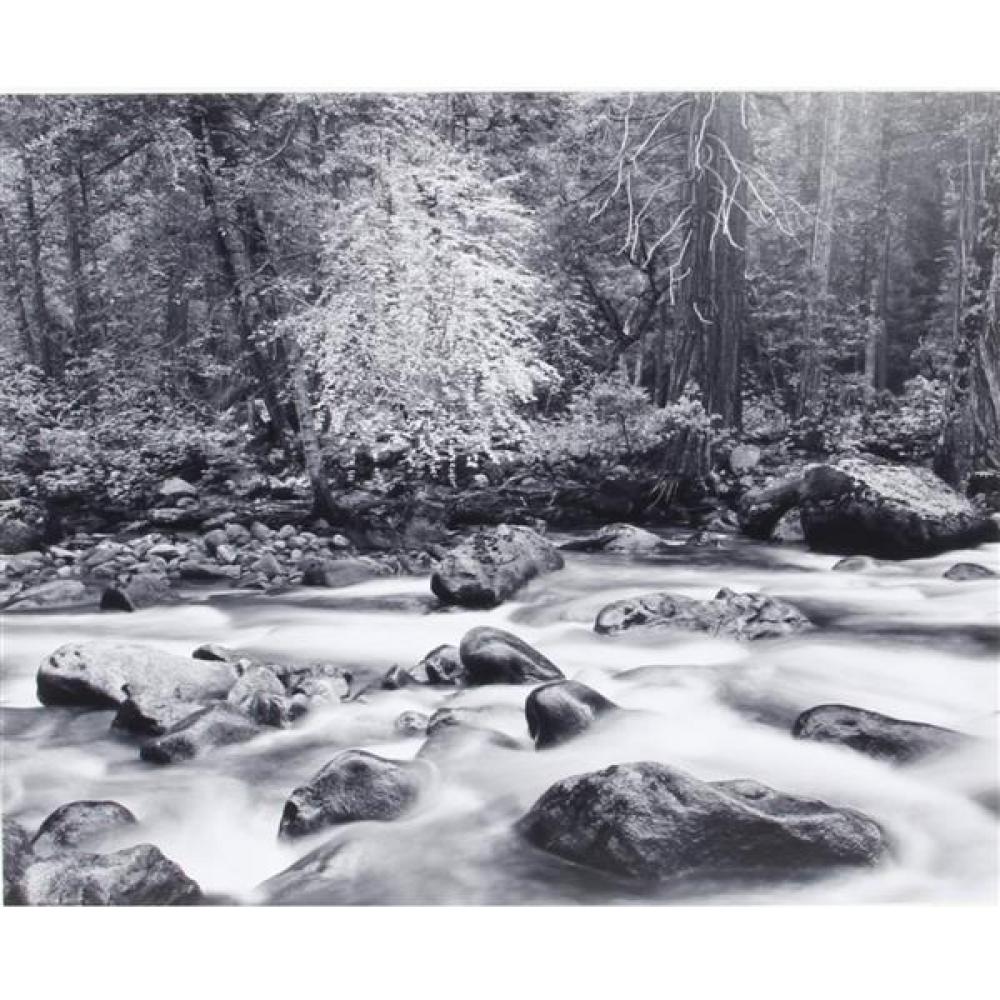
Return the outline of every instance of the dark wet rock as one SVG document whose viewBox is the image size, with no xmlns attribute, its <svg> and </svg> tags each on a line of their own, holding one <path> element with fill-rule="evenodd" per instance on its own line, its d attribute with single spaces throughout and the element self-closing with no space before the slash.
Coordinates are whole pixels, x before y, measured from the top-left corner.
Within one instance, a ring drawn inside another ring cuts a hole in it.
<svg viewBox="0 0 1000 1000">
<path fill-rule="evenodd" d="M 379 567 L 373 561 L 362 558 L 342 558 L 338 559 L 313 557 L 308 557 L 302 561 L 303 583 L 308 586 L 339 588 L 367 581 L 380 575 Z"/>
<path fill-rule="evenodd" d="M 167 602 L 175 597 L 168 578 L 157 574 L 146 573 L 133 576 L 128 582 L 106 588 L 101 597 L 100 606 L 101 610 L 114 610 L 131 612 Z"/>
<path fill-rule="evenodd" d="M 876 465 L 856 459 L 846 459 L 835 465 L 814 466 L 804 473 L 800 507 L 803 529 L 809 546 L 816 551 L 844 554 L 861 554 L 897 559 L 925 556 L 954 548 L 967 547 L 1000 538 L 1000 528 L 926 468 Z"/>
<path fill-rule="evenodd" d="M 792 876 L 847 865 L 872 865 L 885 854 L 884 834 L 875 822 L 857 811 L 785 794 L 751 780 L 703 782 L 680 770 L 653 761 L 614 765 L 601 771 L 567 778 L 550 787 L 515 827 L 530 843 L 563 859 L 626 878 L 657 880 L 694 873 L 710 874 L 764 872 Z"/>
<path fill-rule="evenodd" d="M 258 664 L 252 664 L 246 668 L 236 667 L 243 672 L 227 695 L 227 703 L 255 722 L 265 726 L 280 727 L 286 725 L 290 720 L 291 713 L 289 700 L 286 695 L 285 687 L 277 676 L 269 667 Z"/>
<path fill-rule="evenodd" d="M 678 594 L 658 592 L 612 603 L 600 611 L 595 622 L 595 631 L 600 634 L 617 635 L 627 631 L 644 630 L 681 630 L 746 640 L 786 636 L 812 627 L 808 619 L 793 606 L 777 598 L 758 593 L 738 593 L 723 587 L 713 600 L 701 601 Z"/>
<path fill-rule="evenodd" d="M 476 608 L 493 607 L 510 597 L 527 582 L 539 575 L 563 568 L 563 558 L 553 544 L 529 528 L 513 525 L 501 525 L 479 532 L 461 544 L 444 558 L 431 579 L 432 592 L 444 603 Z"/>
<path fill-rule="evenodd" d="M 597 532 L 582 539 L 574 539 L 561 545 L 560 549 L 567 551 L 600 552 L 638 555 L 659 553 L 669 548 L 664 540 L 652 532 L 629 524 L 617 523 L 602 527 Z"/>
<path fill-rule="evenodd" d="M 28 830 L 21 824 L 14 820 L 4 816 L 2 825 L 3 835 L 3 902 L 8 905 L 14 902 L 14 888 L 32 859 L 31 836 Z"/>
<path fill-rule="evenodd" d="M 247 741 L 261 733 L 261 727 L 230 705 L 222 703 L 206 707 L 183 720 L 160 737 L 145 743 L 140 749 L 139 757 L 145 761 L 160 764 L 168 764 L 189 760 L 215 748 Z"/>
<path fill-rule="evenodd" d="M 832 566 L 832 570 L 840 572 L 857 572 L 872 569 L 878 565 L 877 561 L 867 556 L 849 556 L 841 559 Z"/>
<path fill-rule="evenodd" d="M 111 725 L 112 729 L 140 736 L 160 736 L 206 707 L 203 703 L 189 700 L 181 700 L 156 694 L 139 693 L 129 697 L 120 705 Z"/>
<path fill-rule="evenodd" d="M 970 581 L 995 578 L 998 574 L 994 571 L 978 563 L 963 562 L 955 564 L 943 573 L 944 578 L 955 581 Z"/>
<path fill-rule="evenodd" d="M 494 683 L 519 684 L 559 679 L 563 677 L 562 671 L 542 654 L 517 636 L 501 629 L 484 626 L 469 630 L 463 637 L 459 648 L 461 661 L 465 669 L 467 684 L 475 686 Z"/>
<path fill-rule="evenodd" d="M 461 658 L 459 648 L 453 645 L 441 645 L 428 652 L 416 666 L 409 671 L 416 682 L 438 686 L 457 686 L 464 682 L 466 670 Z"/>
<path fill-rule="evenodd" d="M 401 735 L 406 736 L 421 735 L 427 731 L 429 719 L 427 715 L 413 710 L 409 710 L 400 714 L 395 721 L 394 726 L 395 731 Z"/>
<path fill-rule="evenodd" d="M 800 714 L 793 725 L 792 734 L 796 738 L 845 746 L 875 758 L 902 764 L 958 748 L 968 743 L 970 737 L 950 729 L 929 724 L 902 720 L 871 711 L 846 705 L 829 704 L 814 707 Z"/>
<path fill-rule="evenodd" d="M 606 717 L 620 710 L 616 704 L 588 686 L 572 680 L 559 680 L 538 687 L 529 694 L 525 704 L 525 715 L 530 736 L 535 740 L 536 748 L 541 749 L 558 744 L 585 731 L 601 718 Z"/>
<path fill-rule="evenodd" d="M 287 801 L 280 821 L 279 836 L 287 838 L 301 837 L 325 828 L 361 820 L 393 820 L 410 810 L 427 784 L 431 773 L 427 765 L 419 762 L 390 760 L 364 751 L 351 749 L 339 753 L 305 784 L 295 789 Z"/>
<path fill-rule="evenodd" d="M 439 762 L 451 759 L 470 759 L 490 750 L 521 751 L 526 748 L 517 740 L 507 734 L 495 729 L 466 722 L 463 718 L 447 709 L 434 713 L 428 724 L 427 737 L 417 753 L 417 759 Z"/>
<path fill-rule="evenodd" d="M 17 902 L 28 905 L 182 905 L 199 903 L 203 897 L 199 886 L 157 848 L 148 843 L 108 854 L 67 853 L 37 860 L 26 868 L 15 889 Z"/>
<path fill-rule="evenodd" d="M 20 590 L 3 609 L 6 612 L 20 612 L 96 605 L 101 591 L 76 579 L 56 579 Z"/>
<path fill-rule="evenodd" d="M 133 813 L 119 803 L 109 800 L 80 800 L 62 805 L 48 815 L 39 828 L 32 842 L 32 848 L 36 857 L 42 857 L 65 850 L 75 850 L 93 843 L 107 835 L 137 824 L 137 820 Z"/>
<path fill-rule="evenodd" d="M 737 511 L 740 529 L 744 535 L 764 541 L 771 539 L 773 531 L 783 515 L 799 505 L 802 482 L 802 476 L 798 474 L 771 482 L 760 488 L 748 491 L 741 499 Z"/>
<path fill-rule="evenodd" d="M 133 697 L 151 696 L 167 699 L 202 701 L 225 696 L 238 676 L 233 665 L 181 657 L 147 646 L 109 641 L 67 643 L 45 659 L 37 671 L 37 691 L 39 700 L 46 705 L 70 705 L 105 708 L 118 706 L 126 699 L 125 684 Z"/>
</svg>

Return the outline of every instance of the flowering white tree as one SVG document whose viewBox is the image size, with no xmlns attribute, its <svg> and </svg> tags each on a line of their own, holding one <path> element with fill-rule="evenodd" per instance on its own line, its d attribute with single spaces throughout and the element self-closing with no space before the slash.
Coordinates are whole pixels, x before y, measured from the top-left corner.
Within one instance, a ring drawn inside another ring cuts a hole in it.
<svg viewBox="0 0 1000 1000">
<path fill-rule="evenodd" d="M 333 210 L 324 241 L 323 289 L 316 303 L 288 321 L 306 363 L 318 375 L 320 407 L 328 412 L 333 436 L 350 436 L 366 442 L 390 436 L 407 442 L 414 463 L 432 463 L 461 451 L 488 451 L 497 440 L 516 437 L 523 431 L 522 410 L 556 374 L 539 360 L 538 345 L 531 331 L 544 306 L 544 286 L 524 261 L 539 239 L 532 215 L 511 196 L 503 180 L 490 180 L 470 157 L 441 141 L 419 121 L 409 121 L 410 128 L 385 128 L 354 137 L 370 157 L 373 146 L 379 150 L 374 166 Z"/>
</svg>

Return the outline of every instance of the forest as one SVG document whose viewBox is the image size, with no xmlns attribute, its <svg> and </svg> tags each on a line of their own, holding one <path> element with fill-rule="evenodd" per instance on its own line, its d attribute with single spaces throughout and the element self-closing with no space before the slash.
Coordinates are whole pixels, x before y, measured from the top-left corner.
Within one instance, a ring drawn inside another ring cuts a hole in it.
<svg viewBox="0 0 1000 1000">
<path fill-rule="evenodd" d="M 961 489 L 973 474 L 997 470 L 1000 387 L 997 322 L 1000 156 L 996 94 L 845 93 L 427 94 L 6 97 L 0 104 L 0 266 L 5 306 L 0 315 L 1 494 L 37 506 L 51 538 L 81 522 L 82 505 L 128 522 L 166 475 L 192 474 L 299 490 L 330 524 L 357 520 L 339 497 L 360 484 L 383 494 L 402 483 L 462 488 L 482 474 L 495 486 L 517 473 L 574 478 L 566 464 L 651 471 L 649 517 L 676 518 L 685 495 L 719 492 L 712 473 L 740 441 L 812 456 L 856 452 L 927 465 Z"/>
</svg>

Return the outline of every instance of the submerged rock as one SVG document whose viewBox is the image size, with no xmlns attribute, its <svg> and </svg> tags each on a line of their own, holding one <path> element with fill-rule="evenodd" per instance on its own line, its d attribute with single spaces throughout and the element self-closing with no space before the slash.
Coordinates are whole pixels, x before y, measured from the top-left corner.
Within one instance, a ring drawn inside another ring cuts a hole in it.
<svg viewBox="0 0 1000 1000">
<path fill-rule="evenodd" d="M 601 718 L 606 717 L 620 710 L 616 704 L 588 686 L 572 680 L 558 680 L 543 685 L 530 692 L 525 704 L 525 713 L 529 734 L 535 741 L 536 748 L 541 749 L 555 745 L 585 731 Z"/>
<path fill-rule="evenodd" d="M 521 751 L 525 749 L 519 741 L 499 730 L 464 721 L 462 717 L 447 709 L 436 711 L 429 721 L 427 729 L 427 738 L 421 746 L 416 755 L 418 759 L 442 762 L 449 760 L 473 758 L 489 750 Z"/>
<path fill-rule="evenodd" d="M 562 568 L 563 558 L 553 544 L 526 526 L 500 525 L 479 532 L 461 544 L 444 558 L 431 579 L 432 592 L 444 603 L 476 608 L 494 607 L 511 596 L 526 583 L 536 576 Z"/>
<path fill-rule="evenodd" d="M 140 749 L 140 758 L 145 761 L 160 764 L 168 764 L 191 759 L 215 748 L 247 741 L 260 733 L 260 727 L 241 712 L 228 704 L 222 703 L 209 706 L 184 719 L 160 737 L 144 744 Z"/>
<path fill-rule="evenodd" d="M 105 708 L 118 706 L 126 700 L 125 684 L 133 696 L 199 701 L 225 696 L 237 678 L 233 665 L 180 657 L 148 646 L 110 641 L 66 643 L 43 661 L 36 674 L 38 699 L 46 705 L 64 705 Z"/>
<path fill-rule="evenodd" d="M 560 549 L 567 551 L 601 552 L 638 555 L 643 554 L 651 554 L 663 551 L 669 548 L 662 538 L 649 531 L 626 523 L 617 523 L 604 526 L 595 533 L 582 539 L 575 539 L 561 545 Z"/>
<path fill-rule="evenodd" d="M 958 748 L 969 741 L 969 737 L 954 730 L 929 724 L 902 720 L 871 711 L 846 705 L 829 704 L 814 707 L 800 714 L 793 725 L 792 734 L 795 738 L 842 745 L 875 758 L 900 763 L 909 763 L 927 756 Z"/>
<path fill-rule="evenodd" d="M 29 905 L 181 905 L 199 903 L 202 898 L 201 889 L 180 867 L 166 857 L 154 845 L 144 844 L 109 854 L 64 853 L 34 861 L 27 867 L 18 881 L 14 893 L 17 903 Z"/>
<path fill-rule="evenodd" d="M 378 568 L 372 561 L 361 558 L 343 558 L 339 559 L 310 557 L 302 561 L 303 583 L 308 586 L 335 588 L 343 587 L 367 581 L 380 575 Z"/>
<path fill-rule="evenodd" d="M 867 556 L 848 556 L 839 560 L 831 567 L 833 571 L 842 572 L 857 572 L 872 569 L 879 565 L 877 561 Z"/>
<path fill-rule="evenodd" d="M 857 811 L 785 794 L 751 780 L 703 782 L 680 770 L 653 761 L 614 765 L 601 771 L 567 778 L 551 786 L 517 824 L 515 829 L 532 844 L 563 859 L 626 878 L 657 880 L 694 873 L 796 875 L 847 865 L 874 865 L 886 851 L 883 832 L 875 822 Z"/>
<path fill-rule="evenodd" d="M 412 808 L 427 783 L 431 773 L 427 764 L 419 762 L 390 760 L 365 751 L 350 749 L 338 754 L 305 784 L 295 789 L 287 801 L 280 821 L 279 836 L 286 838 L 300 837 L 324 828 L 361 820 L 394 820 Z"/>
<path fill-rule="evenodd" d="M 723 587 L 712 600 L 701 601 L 678 594 L 658 592 L 612 603 L 600 611 L 595 622 L 595 632 L 607 635 L 617 635 L 630 630 L 681 630 L 746 640 L 786 636 L 812 627 L 808 619 L 793 606 L 777 598 L 758 593 L 738 593 Z"/>
<path fill-rule="evenodd" d="M 65 850 L 75 850 L 117 830 L 138 824 L 133 813 L 119 803 L 109 800 L 80 800 L 62 805 L 52 812 L 42 823 L 32 842 L 32 848 L 36 857 L 42 857 Z"/>
<path fill-rule="evenodd" d="M 4 816 L 2 821 L 3 843 L 3 902 L 8 905 L 14 902 L 14 890 L 25 869 L 32 861 L 31 835 L 25 827 L 16 821 Z"/>
<path fill-rule="evenodd" d="M 284 686 L 274 672 L 267 666 L 255 664 L 241 670 L 241 675 L 229 692 L 227 698 L 227 703 L 252 720 L 263 725 L 279 727 L 288 723 L 290 716 L 290 706 Z"/>
<path fill-rule="evenodd" d="M 394 722 L 394 730 L 401 735 L 409 737 L 422 734 L 427 731 L 429 719 L 425 713 L 409 710 L 400 714 Z"/>
<path fill-rule="evenodd" d="M 897 559 L 925 556 L 954 548 L 971 546 L 1000 537 L 1000 529 L 968 501 L 927 469 L 901 466 L 875 465 L 858 459 L 845 459 L 834 465 L 814 466 L 805 472 L 802 482 L 800 513 L 807 542 L 813 550 L 841 554 L 861 554 Z"/>
<path fill-rule="evenodd" d="M 955 564 L 943 573 L 944 578 L 955 581 L 969 581 L 995 578 L 998 574 L 994 571 L 978 563 L 962 562 Z"/>
<path fill-rule="evenodd" d="M 484 626 L 469 630 L 463 637 L 459 649 L 461 661 L 465 669 L 467 684 L 480 685 L 495 683 L 518 684 L 563 678 L 562 672 L 542 654 L 517 636 L 504 630 Z"/>
</svg>

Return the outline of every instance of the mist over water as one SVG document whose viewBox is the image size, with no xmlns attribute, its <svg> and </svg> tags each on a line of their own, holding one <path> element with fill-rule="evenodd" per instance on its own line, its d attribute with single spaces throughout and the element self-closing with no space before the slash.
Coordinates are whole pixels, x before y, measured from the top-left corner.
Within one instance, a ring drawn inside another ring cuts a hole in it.
<svg viewBox="0 0 1000 1000">
<path fill-rule="evenodd" d="M 940 577 L 948 565 L 967 560 L 1000 567 L 1000 544 L 851 572 L 831 572 L 836 559 L 793 547 L 739 543 L 730 550 L 679 551 L 649 561 L 569 553 L 565 569 L 529 584 L 514 600 L 492 611 L 426 612 L 427 578 L 384 579 L 334 591 L 303 590 L 283 596 L 198 595 L 190 603 L 130 613 L 10 614 L 2 625 L 3 809 L 30 826 L 68 800 L 90 798 L 116 799 L 140 817 L 143 840 L 156 844 L 205 889 L 240 901 L 289 903 L 794 902 L 994 901 L 997 883 L 997 661 L 1000 621 L 997 580 L 953 582 Z M 413 665 L 436 644 L 457 643 L 468 628 L 486 624 L 508 629 L 535 646 L 563 670 L 631 711 L 568 743 L 539 753 L 531 748 L 522 708 L 530 687 L 496 685 L 459 691 L 424 688 L 371 692 L 308 716 L 294 727 L 165 768 L 138 761 L 136 743 L 108 734 L 112 713 L 39 708 L 34 676 L 41 659 L 64 642 L 103 639 L 142 642 L 182 655 L 208 641 L 276 661 L 319 659 L 366 670 Z M 892 858 L 877 868 L 810 881 L 751 887 L 705 883 L 644 888 L 626 886 L 548 858 L 518 842 L 510 827 L 548 786 L 561 777 L 646 758 L 679 767 L 705 780 L 751 778 L 785 791 L 859 809 L 882 824 L 892 843 Z M 481 723 L 524 741 L 524 753 L 494 747 L 448 760 L 412 815 L 391 823 L 358 823 L 290 843 L 276 839 L 284 799 L 342 748 L 359 747 L 396 759 L 413 757 L 423 737 L 401 738 L 393 724 L 403 710 L 429 713 L 445 705 L 480 710 Z M 820 627 L 795 639 L 747 643 L 693 636 L 605 637 L 593 633 L 594 615 L 608 602 L 661 588 L 704 599 L 723 587 L 768 592 L 800 606 Z M 791 722 L 804 709 L 834 701 L 907 719 L 943 725 L 982 737 L 955 753 L 901 769 L 843 748 L 791 739 Z M 290 874 L 272 878 L 322 845 L 329 845 Z"/>
</svg>

